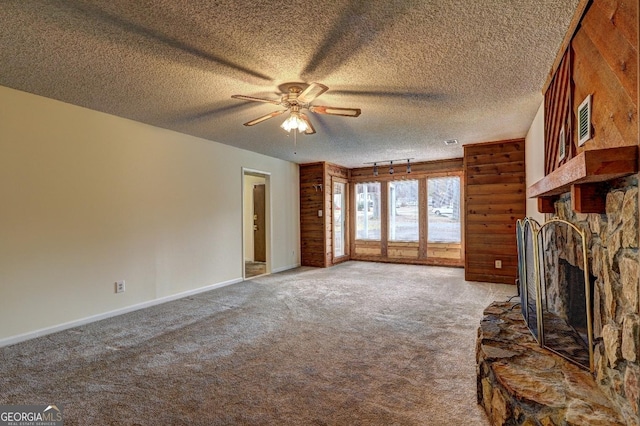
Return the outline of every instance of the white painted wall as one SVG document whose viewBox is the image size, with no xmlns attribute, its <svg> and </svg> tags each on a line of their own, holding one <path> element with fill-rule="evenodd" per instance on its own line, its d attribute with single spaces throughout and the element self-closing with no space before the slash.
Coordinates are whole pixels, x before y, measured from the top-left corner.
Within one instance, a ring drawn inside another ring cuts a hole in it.
<svg viewBox="0 0 640 426">
<path fill-rule="evenodd" d="M 299 218 L 298 165 L 284 161 L 0 86 L 0 346 L 60 328 L 215 286 L 241 281 L 243 272 L 242 231 L 242 166 L 269 172 L 273 207 L 271 259 L 273 272 L 299 266 Z M 114 294 L 114 281 L 126 279 L 126 293 Z"/>
<path fill-rule="evenodd" d="M 525 152 L 526 184 L 527 188 L 544 177 L 544 103 L 542 103 L 539 108 L 537 113 L 525 138 Z M 534 217 L 539 223 L 544 223 L 544 214 L 538 212 L 537 205 L 537 199 L 527 199 L 526 204 L 526 213 L 528 217 Z"/>
</svg>

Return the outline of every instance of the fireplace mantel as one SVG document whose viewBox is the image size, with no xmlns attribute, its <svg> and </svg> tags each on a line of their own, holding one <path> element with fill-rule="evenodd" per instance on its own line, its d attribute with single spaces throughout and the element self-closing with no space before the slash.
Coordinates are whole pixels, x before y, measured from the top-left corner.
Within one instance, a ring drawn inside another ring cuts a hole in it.
<svg viewBox="0 0 640 426">
<path fill-rule="evenodd" d="M 592 150 L 582 152 L 528 188 L 527 193 L 527 198 L 538 198 L 538 208 L 541 213 L 554 213 L 554 201 L 562 193 L 571 192 L 573 209 L 580 213 L 604 213 L 606 191 L 603 190 L 603 183 L 618 178 L 630 175 L 638 172 L 638 147 L 634 145 L 621 147 Z"/>
</svg>

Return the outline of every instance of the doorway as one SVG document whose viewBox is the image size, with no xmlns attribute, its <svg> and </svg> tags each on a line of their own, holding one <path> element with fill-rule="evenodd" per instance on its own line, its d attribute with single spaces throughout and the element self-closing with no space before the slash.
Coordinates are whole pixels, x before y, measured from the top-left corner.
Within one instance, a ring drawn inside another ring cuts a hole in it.
<svg viewBox="0 0 640 426">
<path fill-rule="evenodd" d="M 349 212 L 347 205 L 347 180 L 333 177 L 332 206 L 332 216 L 333 263 L 347 258 L 348 236 L 347 217 Z"/>
<path fill-rule="evenodd" d="M 270 218 L 269 185 L 270 177 L 268 173 L 243 168 L 243 277 L 246 279 L 270 273 L 269 257 L 270 253 Z"/>
</svg>

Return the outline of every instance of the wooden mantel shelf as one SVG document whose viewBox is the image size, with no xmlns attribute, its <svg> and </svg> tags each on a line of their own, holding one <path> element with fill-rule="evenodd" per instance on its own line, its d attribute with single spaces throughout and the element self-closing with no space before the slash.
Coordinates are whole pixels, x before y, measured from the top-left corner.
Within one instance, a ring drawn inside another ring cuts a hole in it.
<svg viewBox="0 0 640 426">
<path fill-rule="evenodd" d="M 638 146 L 621 147 L 592 150 L 582 152 L 528 188 L 527 193 L 528 198 L 538 198 L 539 210 L 544 213 L 553 213 L 552 207 L 554 199 L 559 195 L 566 192 L 572 192 L 572 204 L 575 211 L 583 213 L 604 213 L 604 203 L 602 187 L 602 183 L 638 172 Z"/>
</svg>

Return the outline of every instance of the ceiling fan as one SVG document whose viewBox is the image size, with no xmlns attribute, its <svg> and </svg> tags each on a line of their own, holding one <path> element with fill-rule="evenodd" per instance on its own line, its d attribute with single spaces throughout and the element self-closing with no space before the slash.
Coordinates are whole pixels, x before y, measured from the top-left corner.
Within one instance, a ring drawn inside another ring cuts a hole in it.
<svg viewBox="0 0 640 426">
<path fill-rule="evenodd" d="M 260 98 L 242 95 L 232 95 L 231 98 L 255 102 L 263 102 L 281 106 L 285 108 L 284 110 L 278 110 L 265 115 L 245 123 L 244 126 L 252 126 L 284 113 L 290 110 L 290 115 L 281 126 L 288 131 L 295 129 L 306 134 L 312 134 L 316 133 L 307 115 L 301 111 L 306 109 L 314 113 L 321 114 L 335 115 L 349 117 L 358 117 L 362 111 L 357 108 L 345 108 L 315 105 L 310 105 L 311 102 L 329 89 L 327 86 L 315 82 L 310 84 L 305 88 L 306 84 L 302 83 L 287 83 L 279 86 L 279 89 L 284 93 L 279 100 Z"/>
</svg>

